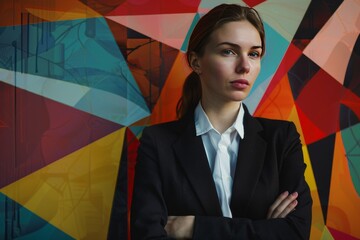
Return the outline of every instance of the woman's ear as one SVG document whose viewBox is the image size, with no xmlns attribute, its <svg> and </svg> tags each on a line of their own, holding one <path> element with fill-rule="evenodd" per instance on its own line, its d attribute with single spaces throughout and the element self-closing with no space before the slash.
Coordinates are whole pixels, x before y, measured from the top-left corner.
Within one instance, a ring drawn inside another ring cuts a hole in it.
<svg viewBox="0 0 360 240">
<path fill-rule="evenodd" d="M 201 71 L 200 60 L 198 56 L 195 52 L 191 52 L 189 55 L 189 61 L 190 65 L 194 72 L 198 73 L 196 74 L 201 74 Z"/>
</svg>

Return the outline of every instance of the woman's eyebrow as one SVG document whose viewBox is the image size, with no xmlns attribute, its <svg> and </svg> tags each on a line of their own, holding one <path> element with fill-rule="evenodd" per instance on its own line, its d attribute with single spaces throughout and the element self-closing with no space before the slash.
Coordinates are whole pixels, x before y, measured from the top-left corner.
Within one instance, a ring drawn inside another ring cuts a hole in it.
<svg viewBox="0 0 360 240">
<path fill-rule="evenodd" d="M 223 42 L 219 43 L 215 46 L 218 47 L 222 45 L 229 45 L 234 48 L 240 49 L 241 47 L 238 45 L 234 43 L 228 42 Z M 255 45 L 250 48 L 252 49 L 260 49 L 258 48 L 262 49 L 262 47 L 260 44 L 259 46 Z"/>
</svg>

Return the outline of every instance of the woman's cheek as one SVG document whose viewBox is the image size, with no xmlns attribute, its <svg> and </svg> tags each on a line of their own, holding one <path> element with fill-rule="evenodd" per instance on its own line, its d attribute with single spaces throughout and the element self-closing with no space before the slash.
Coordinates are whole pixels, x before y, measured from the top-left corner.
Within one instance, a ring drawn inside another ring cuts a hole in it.
<svg viewBox="0 0 360 240">
<path fill-rule="evenodd" d="M 219 64 L 213 64 L 210 68 L 210 70 L 212 74 L 218 76 L 216 77 L 221 77 L 225 76 L 228 71 L 229 73 L 229 67 L 225 64 L 217 63 Z"/>
</svg>

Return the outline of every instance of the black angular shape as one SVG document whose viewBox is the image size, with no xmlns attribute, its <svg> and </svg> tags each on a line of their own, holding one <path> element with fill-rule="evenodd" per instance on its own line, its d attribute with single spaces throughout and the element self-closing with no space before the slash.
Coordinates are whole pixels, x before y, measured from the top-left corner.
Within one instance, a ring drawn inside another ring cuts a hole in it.
<svg viewBox="0 0 360 240">
<path fill-rule="evenodd" d="M 349 89 L 355 94 L 359 97 L 360 97 L 360 50 L 360 35 L 358 35 L 358 37 L 354 46 L 347 68 L 343 85 Z"/>
<path fill-rule="evenodd" d="M 320 200 L 322 210 L 324 218 L 324 222 L 326 223 L 328 206 L 330 189 L 331 177 L 332 170 L 333 156 L 335 144 L 335 133 L 327 137 L 309 145 L 308 146 L 308 150 L 312 167 L 314 174 L 315 179 Z"/>
<path fill-rule="evenodd" d="M 344 0 L 316 0 L 311 2 L 295 35 L 293 39 L 313 39 L 331 17 L 341 4 Z"/>
<path fill-rule="evenodd" d="M 128 179 L 127 181 L 128 176 L 127 172 L 128 166 L 127 155 L 128 157 L 128 145 L 126 140 L 128 134 L 126 131 L 124 138 L 124 140 L 121 158 L 118 175 L 115 189 L 113 202 L 107 239 L 111 240 L 114 239 L 128 239 L 128 209 L 127 211 L 128 205 L 127 203 L 128 199 Z"/>
<path fill-rule="evenodd" d="M 340 120 L 339 121 L 340 125 L 340 129 L 343 130 L 350 127 L 355 125 L 359 123 L 360 121 L 359 119 L 353 111 L 345 105 L 340 105 L 340 117 L 339 115 Z"/>
<path fill-rule="evenodd" d="M 297 99 L 305 85 L 309 82 L 314 75 L 319 71 L 320 67 L 316 64 L 310 59 L 304 55 L 303 54 L 288 72 L 288 76 L 292 92 L 295 100 Z"/>
</svg>

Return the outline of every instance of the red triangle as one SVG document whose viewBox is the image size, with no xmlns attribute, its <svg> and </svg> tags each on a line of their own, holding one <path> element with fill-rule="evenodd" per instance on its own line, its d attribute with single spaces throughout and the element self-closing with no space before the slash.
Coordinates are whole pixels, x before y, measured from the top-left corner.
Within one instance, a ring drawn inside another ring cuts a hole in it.
<svg viewBox="0 0 360 240">
<path fill-rule="evenodd" d="M 8 127 L 4 121 L 0 120 L 0 128 L 3 128 Z"/>
<path fill-rule="evenodd" d="M 267 98 L 271 93 L 276 88 L 279 83 L 288 72 L 290 69 L 295 63 L 298 60 L 302 53 L 299 49 L 292 44 L 290 44 L 277 70 L 264 94 L 262 99 L 259 104 L 259 105 L 263 104 L 263 101 L 267 99 Z"/>
<path fill-rule="evenodd" d="M 267 0 L 243 0 L 244 4 L 245 3 L 250 7 L 255 7 L 255 6 L 260 4 L 266 1 Z"/>
<path fill-rule="evenodd" d="M 327 135 L 318 128 L 302 111 L 297 105 L 296 107 L 297 111 L 304 137 L 305 143 L 307 145 L 308 145 L 321 139 L 327 136 Z"/>
<path fill-rule="evenodd" d="M 135 168 L 137 156 L 137 152 L 139 145 L 139 141 L 138 139 L 129 128 L 128 128 L 126 132 L 127 148 L 128 172 L 127 170 L 128 176 L 128 204 L 129 208 L 131 206 L 133 185 L 134 183 Z"/>
<path fill-rule="evenodd" d="M 128 127 L 126 134 L 127 146 L 127 190 L 128 188 L 127 197 L 127 204 L 128 210 L 127 208 L 128 217 L 130 217 L 131 209 L 131 205 L 133 193 L 134 180 L 135 172 L 135 168 L 137 156 L 137 152 L 139 145 L 140 144 L 138 139 Z M 128 236 L 130 236 L 130 230 L 128 227 Z M 130 238 L 127 239 L 130 240 Z"/>
<path fill-rule="evenodd" d="M 65 156 L 87 145 L 108 134 L 121 128 L 121 126 L 117 124 L 52 100 L 43 97 L 13 86 L 0 82 L 0 87 L 1 91 L 0 98 L 0 119 L 5 122 L 8 127 L 1 130 L 0 141 L 0 150 L 1 154 L 0 169 L 0 188 L 9 184 Z"/>
<path fill-rule="evenodd" d="M 339 120 L 340 108 L 340 102 L 346 89 L 337 81 L 328 74 L 323 70 L 321 68 L 305 86 L 296 100 L 296 103 L 299 109 L 305 114 L 309 120 L 326 134 L 326 136 L 334 133 L 340 130 Z"/>
<path fill-rule="evenodd" d="M 196 13 L 198 7 L 200 3 L 200 0 L 187 1 L 177 0 L 167 1 L 169 0 L 154 0 L 150 1 L 142 1 L 142 4 L 135 1 L 127 1 L 119 6 L 106 16 L 116 16 L 137 15 L 163 14 L 189 13 Z"/>
<path fill-rule="evenodd" d="M 359 238 L 354 237 L 345 233 L 334 229 L 329 227 L 327 227 L 330 233 L 332 234 L 333 238 L 337 240 L 337 239 L 346 240 L 358 240 Z"/>
</svg>

